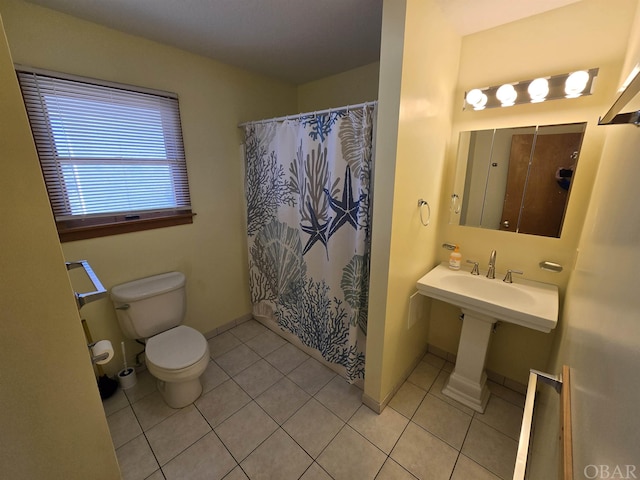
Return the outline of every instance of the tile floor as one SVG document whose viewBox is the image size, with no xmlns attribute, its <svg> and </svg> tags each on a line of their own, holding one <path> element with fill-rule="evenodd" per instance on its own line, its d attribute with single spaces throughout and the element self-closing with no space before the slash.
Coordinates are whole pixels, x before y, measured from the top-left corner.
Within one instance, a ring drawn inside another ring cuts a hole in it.
<svg viewBox="0 0 640 480">
<path fill-rule="evenodd" d="M 333 372 L 257 322 L 250 320 L 209 340 L 213 359 L 203 377 L 204 393 L 195 403 L 182 409 L 170 409 L 161 399 L 153 378 L 146 371 L 139 374 L 137 386 L 125 391 L 120 390 L 103 404 L 124 479 L 251 479 L 302 480 L 343 479 L 353 480 L 426 479 L 474 480 L 511 478 L 525 396 L 491 382 L 492 395 L 485 414 L 477 413 L 440 394 L 452 364 L 431 354 L 426 355 L 382 413 L 377 415 L 361 403 L 361 390 L 347 383 Z"/>
</svg>

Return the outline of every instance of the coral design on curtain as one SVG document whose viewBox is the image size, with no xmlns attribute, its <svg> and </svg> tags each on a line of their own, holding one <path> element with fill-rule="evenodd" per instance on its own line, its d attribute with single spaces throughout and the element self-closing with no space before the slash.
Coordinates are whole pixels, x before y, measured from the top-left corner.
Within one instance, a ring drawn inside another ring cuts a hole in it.
<svg viewBox="0 0 640 480">
<path fill-rule="evenodd" d="M 245 152 L 250 291 L 254 314 L 278 323 L 280 328 L 297 336 L 303 344 L 318 350 L 325 360 L 342 366 L 348 381 L 364 378 L 364 350 L 366 337 L 369 273 L 372 143 L 375 105 L 369 104 L 362 107 L 301 116 L 295 119 L 247 124 L 245 131 Z"/>
</svg>

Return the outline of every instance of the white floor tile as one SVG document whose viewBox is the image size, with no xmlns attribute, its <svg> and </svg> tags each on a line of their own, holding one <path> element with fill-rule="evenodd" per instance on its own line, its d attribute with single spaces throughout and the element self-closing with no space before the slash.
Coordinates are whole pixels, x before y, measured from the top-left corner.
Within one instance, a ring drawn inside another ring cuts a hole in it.
<svg viewBox="0 0 640 480">
<path fill-rule="evenodd" d="M 464 455 L 460 455 L 457 461 L 451 480 L 499 480 L 499 477 L 498 477 L 487 470 Z"/>
<path fill-rule="evenodd" d="M 287 343 L 266 356 L 265 359 L 283 373 L 288 374 L 309 358 L 307 354 L 290 343 Z"/>
<path fill-rule="evenodd" d="M 213 427 L 217 426 L 252 400 L 234 381 L 230 379 L 199 398 L 195 403 L 196 407 Z"/>
<path fill-rule="evenodd" d="M 238 466 L 232 470 L 225 478 L 224 476 L 224 480 L 248 480 L 248 478 L 243 471 L 240 466 Z"/>
<path fill-rule="evenodd" d="M 483 414 L 476 413 L 474 418 L 487 424 L 517 441 L 519 438 L 523 414 L 523 409 L 492 394 Z"/>
<path fill-rule="evenodd" d="M 362 397 L 363 393 L 361 389 L 353 385 L 349 384 L 346 380 L 339 376 L 336 376 L 316 394 L 315 398 L 340 418 L 345 421 L 349 420 L 362 404 Z"/>
<path fill-rule="evenodd" d="M 410 473 L 396 462 L 389 457 L 385 462 L 380 472 L 376 478 L 376 480 L 414 480 L 417 478 Z M 470 478 L 466 480 L 471 480 Z"/>
<path fill-rule="evenodd" d="M 287 342 L 280 336 L 267 329 L 266 331 L 252 338 L 246 342 L 246 345 L 257 353 L 262 357 L 264 357 L 281 347 Z"/>
<path fill-rule="evenodd" d="M 242 344 L 242 342 L 235 336 L 228 331 L 227 331 L 208 340 L 209 347 L 210 353 L 211 358 L 216 359 L 221 356 Z"/>
<path fill-rule="evenodd" d="M 168 406 L 162 397 L 159 391 L 156 391 L 146 396 L 131 405 L 137 418 L 143 430 L 146 431 L 157 424 L 179 411 L 179 409 L 175 409 Z"/>
<path fill-rule="evenodd" d="M 137 420 L 131 407 L 126 407 L 107 417 L 107 421 L 114 446 L 117 449 L 142 433 L 142 430 Z"/>
<path fill-rule="evenodd" d="M 211 427 L 192 404 L 152 428 L 145 433 L 151 447 L 160 465 L 163 466 L 177 455 L 185 450 L 209 432 L 211 431 Z"/>
<path fill-rule="evenodd" d="M 203 393 L 207 393 L 214 388 L 223 383 L 230 378 L 228 374 L 222 370 L 220 366 L 216 363 L 214 361 L 210 361 L 204 373 L 200 378 L 203 388 Z"/>
<path fill-rule="evenodd" d="M 259 360 L 241 372 L 234 376 L 234 379 L 239 386 L 253 398 L 257 397 L 278 381 L 283 378 L 283 374 L 263 359 Z"/>
<path fill-rule="evenodd" d="M 343 426 L 344 422 L 316 400 L 312 398 L 288 420 L 283 426 L 284 430 L 310 455 L 315 459 L 335 436 Z"/>
<path fill-rule="evenodd" d="M 123 480 L 144 480 L 160 468 L 144 435 L 139 435 L 134 439 L 117 449 L 115 449 Z"/>
<path fill-rule="evenodd" d="M 276 430 L 278 426 L 255 402 L 251 402 L 233 415 L 224 422 L 215 428 L 216 433 L 233 456 L 238 463 L 244 460 L 247 456 Z"/>
<path fill-rule="evenodd" d="M 411 421 L 393 450 L 390 457 L 418 478 L 435 479 L 448 479 L 452 473 L 459 452 L 444 442 Z"/>
<path fill-rule="evenodd" d="M 440 369 L 422 360 L 416 367 L 410 375 L 407 380 L 422 389 L 428 391 L 433 384 L 439 373 Z"/>
<path fill-rule="evenodd" d="M 315 462 L 307 469 L 307 470 L 299 480 L 332 480 L 331 476 L 324 470 Z"/>
<path fill-rule="evenodd" d="M 415 413 L 417 409 L 426 395 L 426 391 L 406 380 L 391 400 L 388 405 L 392 408 L 408 418 L 411 418 Z"/>
<path fill-rule="evenodd" d="M 130 403 L 134 403 L 149 394 L 157 390 L 157 379 L 150 374 L 148 370 L 144 370 L 140 372 L 136 372 L 136 384 L 132 387 L 125 390 L 124 391 Z"/>
<path fill-rule="evenodd" d="M 215 359 L 216 362 L 228 375 L 233 376 L 237 374 L 259 360 L 261 357 L 243 343 Z"/>
<path fill-rule="evenodd" d="M 184 479 L 193 480 L 217 480 L 221 479 L 237 466 L 236 462 L 219 439 L 214 432 L 210 432 L 206 435 L 165 465 L 162 469 L 167 480 L 180 480 Z"/>
<path fill-rule="evenodd" d="M 284 423 L 300 408 L 312 397 L 286 377 L 279 381 L 255 399 L 257 403 L 280 425 Z"/>
<path fill-rule="evenodd" d="M 269 330 L 254 319 L 244 322 L 228 331 L 231 333 L 241 341 L 246 342 L 258 335 Z"/>
<path fill-rule="evenodd" d="M 478 420 L 473 419 L 470 429 L 461 451 L 462 453 L 494 474 L 505 480 L 512 478 L 517 450 L 517 442 L 513 439 Z"/>
<path fill-rule="evenodd" d="M 319 362 L 312 358 L 309 358 L 294 370 L 288 374 L 288 377 L 308 393 L 314 395 L 324 387 L 336 374 L 331 370 Z"/>
<path fill-rule="evenodd" d="M 278 429 L 242 462 L 241 466 L 251 480 L 269 480 L 273 479 L 284 480 L 298 480 L 314 460 L 281 429 Z"/>
<path fill-rule="evenodd" d="M 346 425 L 318 458 L 318 464 L 336 480 L 371 480 L 375 478 L 387 458 L 384 453 L 350 427 Z"/>
<path fill-rule="evenodd" d="M 387 454 L 389 454 L 400 437 L 407 425 L 409 420 L 391 408 L 386 408 L 381 414 L 377 414 L 363 404 L 349 421 L 348 424 L 380 449 Z"/>
<path fill-rule="evenodd" d="M 412 420 L 417 424 L 458 450 L 461 448 L 471 422 L 472 417 L 432 395 L 428 394 L 416 412 Z"/>
</svg>

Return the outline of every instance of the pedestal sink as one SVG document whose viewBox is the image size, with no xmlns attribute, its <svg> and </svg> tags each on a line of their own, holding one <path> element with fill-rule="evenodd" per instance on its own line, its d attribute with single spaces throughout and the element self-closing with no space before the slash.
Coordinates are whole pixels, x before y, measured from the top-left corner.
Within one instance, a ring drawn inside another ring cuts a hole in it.
<svg viewBox="0 0 640 480">
<path fill-rule="evenodd" d="M 490 394 L 487 386 L 484 366 L 493 324 L 500 320 L 544 332 L 549 332 L 557 325 L 558 311 L 558 288 L 554 285 L 520 279 L 514 280 L 514 283 L 505 283 L 499 278 L 489 279 L 484 276 L 471 275 L 467 270 L 450 270 L 444 263 L 437 266 L 417 282 L 417 289 L 422 294 L 460 307 L 464 315 L 463 325 L 460 339 L 455 368 L 443 390 L 444 394 L 477 411 L 484 412 Z"/>
</svg>

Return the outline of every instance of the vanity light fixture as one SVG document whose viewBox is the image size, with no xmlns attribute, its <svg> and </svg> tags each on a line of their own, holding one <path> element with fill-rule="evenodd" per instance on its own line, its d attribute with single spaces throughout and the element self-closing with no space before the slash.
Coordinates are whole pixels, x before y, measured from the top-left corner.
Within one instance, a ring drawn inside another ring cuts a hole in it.
<svg viewBox="0 0 640 480">
<path fill-rule="evenodd" d="M 531 103 L 538 103 L 550 100 L 566 98 L 575 98 L 592 94 L 599 68 L 587 69 L 558 75 L 542 77 L 531 80 L 508 83 L 502 85 L 469 90 L 465 95 L 464 109 L 481 110 L 487 108 L 506 107 L 518 104 Z"/>
</svg>

